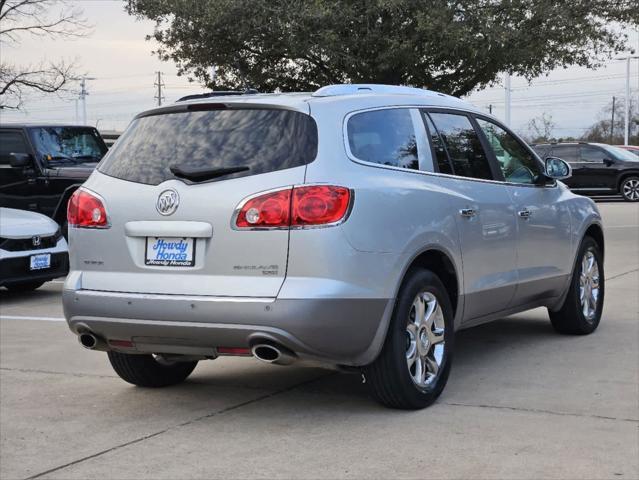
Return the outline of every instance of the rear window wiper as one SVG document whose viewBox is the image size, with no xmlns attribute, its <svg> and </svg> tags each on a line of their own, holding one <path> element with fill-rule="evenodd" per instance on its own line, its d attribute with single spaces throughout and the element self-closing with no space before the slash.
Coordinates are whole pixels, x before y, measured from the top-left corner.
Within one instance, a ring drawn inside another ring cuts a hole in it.
<svg viewBox="0 0 639 480">
<path fill-rule="evenodd" d="M 176 165 L 169 166 L 171 172 L 175 177 L 182 178 L 196 182 L 209 180 L 230 174 L 242 172 L 250 170 L 250 166 L 242 166 L 221 168 L 201 167 L 192 167 Z"/>
</svg>

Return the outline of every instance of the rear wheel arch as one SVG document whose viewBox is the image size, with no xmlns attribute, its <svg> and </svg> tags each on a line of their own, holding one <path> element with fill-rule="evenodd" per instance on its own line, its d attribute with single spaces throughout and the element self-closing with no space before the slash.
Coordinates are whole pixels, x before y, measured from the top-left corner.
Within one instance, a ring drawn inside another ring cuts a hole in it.
<svg viewBox="0 0 639 480">
<path fill-rule="evenodd" d="M 617 190 L 620 194 L 621 192 L 621 186 L 624 181 L 625 180 L 630 177 L 635 177 L 639 178 L 639 171 L 631 171 L 629 172 L 624 172 L 620 174 L 617 180 Z"/>
<path fill-rule="evenodd" d="M 423 269 L 431 271 L 439 277 L 446 289 L 453 308 L 453 316 L 456 316 L 459 305 L 459 296 L 460 290 L 458 274 L 454 264 L 449 255 L 437 248 L 430 248 L 423 251 L 414 257 L 408 265 L 403 274 L 401 282 L 398 287 L 399 289 L 410 273 L 416 269 Z"/>
</svg>

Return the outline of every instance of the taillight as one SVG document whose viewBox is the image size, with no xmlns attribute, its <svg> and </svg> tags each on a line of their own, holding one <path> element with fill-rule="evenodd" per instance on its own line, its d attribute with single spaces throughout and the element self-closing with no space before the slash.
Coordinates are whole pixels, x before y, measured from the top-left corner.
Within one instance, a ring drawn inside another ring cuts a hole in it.
<svg viewBox="0 0 639 480">
<path fill-rule="evenodd" d="M 351 200 L 351 192 L 348 188 L 328 185 L 307 186 L 295 187 L 268 193 L 251 198 L 244 203 L 237 214 L 235 224 L 236 228 L 280 228 L 318 226 L 336 223 L 342 220 L 347 214 Z"/>
<path fill-rule="evenodd" d="M 236 218 L 236 226 L 240 228 L 277 228 L 288 227 L 290 223 L 291 188 L 287 189 L 268 193 L 250 199 L 243 205 Z"/>
<path fill-rule="evenodd" d="M 103 203 L 101 199 L 87 191 L 82 189 L 77 189 L 73 194 L 68 202 L 67 213 L 67 219 L 69 226 L 80 228 L 108 228 L 109 226 L 106 211 Z"/>
<path fill-rule="evenodd" d="M 338 222 L 343 219 L 347 212 L 350 202 L 350 190 L 343 187 L 321 185 L 319 186 L 311 186 L 297 187 L 293 189 L 292 213 L 291 226 L 324 225 Z"/>
</svg>

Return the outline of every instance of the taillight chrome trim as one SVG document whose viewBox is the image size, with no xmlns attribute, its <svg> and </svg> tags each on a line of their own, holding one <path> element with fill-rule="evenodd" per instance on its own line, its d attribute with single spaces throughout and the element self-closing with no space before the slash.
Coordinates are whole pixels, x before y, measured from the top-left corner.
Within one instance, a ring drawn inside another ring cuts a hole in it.
<svg viewBox="0 0 639 480">
<path fill-rule="evenodd" d="M 108 229 L 112 227 L 111 220 L 111 216 L 107 208 L 107 204 L 102 196 L 96 192 L 92 190 L 81 185 L 72 195 L 77 191 L 83 191 L 93 196 L 99 200 L 102 204 L 105 213 L 106 219 L 106 224 L 99 226 L 79 226 L 76 224 L 67 223 L 69 228 L 84 229 Z M 72 198 L 70 196 L 67 202 L 67 210 L 68 208 L 68 204 Z"/>
<path fill-rule="evenodd" d="M 278 187 L 253 194 L 242 199 L 235 209 L 231 218 L 230 226 L 232 230 L 241 231 L 261 231 L 284 230 L 305 230 L 327 228 L 340 225 L 346 221 L 349 217 L 353 208 L 355 194 L 353 189 L 332 183 L 312 183 L 286 186 L 282 187 Z M 312 187 L 314 186 L 329 186 L 343 188 L 349 190 L 349 203 L 343 217 L 338 221 L 330 223 L 314 225 L 295 225 L 272 227 L 238 227 L 236 223 L 240 212 L 249 201 L 260 196 L 268 194 L 287 190 L 291 190 L 291 196 L 295 188 Z"/>
<path fill-rule="evenodd" d="M 250 201 L 261 196 L 269 194 L 288 190 L 292 190 L 295 186 L 291 185 L 290 186 L 278 187 L 258 192 L 242 199 L 235 209 L 231 218 L 231 222 L 230 223 L 231 229 L 239 231 L 255 231 L 278 230 L 289 230 L 290 226 L 264 227 L 237 227 L 237 219 L 244 206 Z"/>
</svg>

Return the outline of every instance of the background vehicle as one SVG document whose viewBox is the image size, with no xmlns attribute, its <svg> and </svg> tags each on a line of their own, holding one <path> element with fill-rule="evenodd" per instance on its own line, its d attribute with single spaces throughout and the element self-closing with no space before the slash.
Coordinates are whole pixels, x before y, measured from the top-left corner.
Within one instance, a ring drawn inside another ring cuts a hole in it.
<svg viewBox="0 0 639 480">
<path fill-rule="evenodd" d="M 639 201 L 639 157 L 628 151 L 619 147 L 595 143 L 554 143 L 552 144 L 539 144 L 532 146 L 542 158 L 549 156 L 559 157 L 570 163 L 572 170 L 572 177 L 564 181 L 571 189 L 580 193 L 595 194 L 621 194 L 626 201 Z"/>
<path fill-rule="evenodd" d="M 38 212 L 53 218 L 64 229 L 67 202 L 73 192 L 85 181 L 108 149 L 97 131 L 94 127 L 75 126 L 31 125 L 3 124 L 0 128 L 0 207 L 5 207 Z"/>
<path fill-rule="evenodd" d="M 52 219 L 37 213 L 5 208 L 0 208 L 0 285 L 12 291 L 27 291 L 37 289 L 46 281 L 68 274 L 68 263 L 67 244 L 61 233 L 59 226 Z"/>
<path fill-rule="evenodd" d="M 632 153 L 638 157 L 639 157 L 639 146 L 629 145 L 617 145 L 616 147 L 626 150 Z"/>
<path fill-rule="evenodd" d="M 603 238 L 600 215 L 592 199 L 572 194 L 558 179 L 569 177 L 571 167 L 561 159 L 548 159 L 545 166 L 531 149 L 498 121 L 454 97 L 413 88 L 372 85 L 334 85 L 311 94 L 251 95 L 180 102 L 139 114 L 93 174 L 69 201 L 71 271 L 64 286 L 63 303 L 68 325 L 86 348 L 106 351 L 117 374 L 132 384 L 157 387 L 184 381 L 200 360 L 225 355 L 252 355 L 266 362 L 284 364 L 304 358 L 363 370 L 373 395 L 387 406 L 418 409 L 433 402 L 445 386 L 453 355 L 455 331 L 531 308 L 548 307 L 553 326 L 562 333 L 588 334 L 598 326 L 603 304 Z"/>
</svg>

